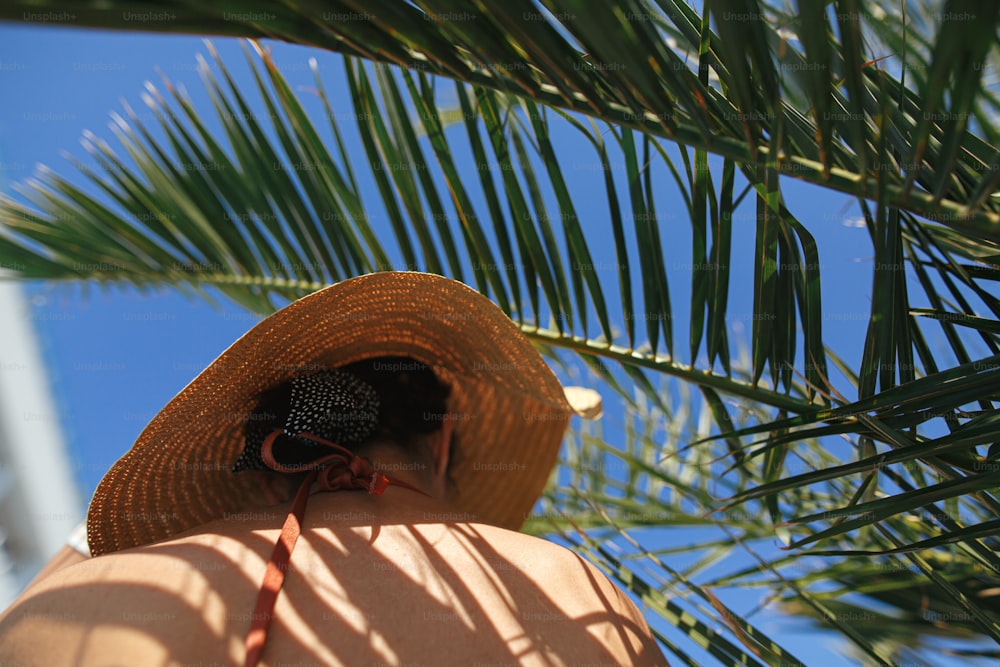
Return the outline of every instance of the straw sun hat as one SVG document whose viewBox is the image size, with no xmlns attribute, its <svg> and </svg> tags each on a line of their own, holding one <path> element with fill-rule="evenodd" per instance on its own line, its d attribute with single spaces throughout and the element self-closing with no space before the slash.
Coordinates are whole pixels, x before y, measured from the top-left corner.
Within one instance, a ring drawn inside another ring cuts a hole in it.
<svg viewBox="0 0 1000 667">
<path fill-rule="evenodd" d="M 593 417 L 600 407 L 595 392 L 566 390 L 514 323 L 489 299 L 461 283 L 441 276 L 411 272 L 383 272 L 346 280 L 298 300 L 260 322 L 228 348 L 155 416 L 129 451 L 115 463 L 98 486 L 89 509 L 87 528 L 91 553 L 98 555 L 162 540 L 217 519 L 261 506 L 260 477 L 269 473 L 231 471 L 243 447 L 245 425 L 261 393 L 302 374 L 381 356 L 407 356 L 429 365 L 452 389 L 449 399 L 458 446 L 448 474 L 454 482 L 450 497 L 458 521 L 476 519 L 515 530 L 521 526 L 543 489 L 554 466 L 563 435 L 573 412 Z"/>
</svg>

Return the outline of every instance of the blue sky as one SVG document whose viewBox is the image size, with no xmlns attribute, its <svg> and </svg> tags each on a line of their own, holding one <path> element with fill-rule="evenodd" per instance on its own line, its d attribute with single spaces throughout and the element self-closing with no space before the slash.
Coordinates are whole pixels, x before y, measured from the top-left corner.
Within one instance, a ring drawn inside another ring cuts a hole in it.
<svg viewBox="0 0 1000 667">
<path fill-rule="evenodd" d="M 39 339 L 42 343 L 58 407 L 57 416 L 72 453 L 83 503 L 111 464 L 125 452 L 151 417 L 206 365 L 259 319 L 225 300 L 215 307 L 170 291 L 138 292 L 132 289 L 33 284 L 26 289 Z M 121 110 L 121 98 L 138 109 L 146 80 L 160 81 L 157 68 L 177 83 L 183 83 L 197 103 L 206 99 L 196 69 L 195 53 L 206 53 L 201 38 L 0 25 L 0 89 L 6 101 L 0 108 L 0 184 L 7 193 L 12 183 L 30 178 L 40 162 L 69 177 L 73 171 L 61 154 L 67 150 L 87 162 L 78 140 L 86 129 L 110 141 L 109 112 Z M 858 210 L 847 197 L 786 181 L 784 185 L 789 207 L 810 228 L 822 250 L 826 338 L 837 341 L 835 349 L 854 367 L 860 359 L 872 270 L 867 232 L 850 224 Z M 333 96 L 344 76 L 337 56 L 299 47 L 274 45 L 275 59 L 294 87 L 312 86 L 307 58 L 316 57 Z M 854 664 L 827 652 L 834 644 L 811 633 L 794 632 L 771 615 L 764 627 L 804 660 L 827 665 Z M 751 277 L 752 219 L 738 228 L 733 257 L 733 274 Z M 241 65 L 245 60 L 236 40 L 216 39 L 215 43 L 229 66 Z M 578 201 L 579 209 L 593 214 L 592 226 L 606 209 L 601 186 L 595 184 L 593 201 Z M 749 278 L 734 284 L 734 314 L 749 310 Z M 678 201 L 678 223 L 665 245 L 687 247 L 689 236 L 682 223 L 685 213 Z M 678 265 L 669 273 L 681 302 L 687 298 L 684 268 Z M 583 167 L 591 158 L 581 150 L 579 177 L 600 180 Z M 732 334 L 750 339 L 736 317 Z M 677 325 L 674 335 L 686 341 L 686 325 Z M 572 137 L 562 143 L 573 163 Z M 603 429 L 613 429 L 617 421 L 612 411 Z M 683 262 L 687 249 L 666 258 Z M 675 304 L 681 317 L 687 304 Z"/>
</svg>

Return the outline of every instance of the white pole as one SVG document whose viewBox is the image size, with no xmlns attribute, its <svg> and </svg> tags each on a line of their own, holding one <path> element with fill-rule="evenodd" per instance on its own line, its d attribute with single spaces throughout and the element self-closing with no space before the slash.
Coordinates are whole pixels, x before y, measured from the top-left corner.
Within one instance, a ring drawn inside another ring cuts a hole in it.
<svg viewBox="0 0 1000 667">
<path fill-rule="evenodd" d="M 0 275 L 0 483 L 0 526 L 6 538 L 2 546 L 6 553 L 0 555 L 0 564 L 7 560 L 14 569 L 0 575 L 0 602 L 0 609 L 12 602 L 11 589 L 18 592 L 46 561 L 64 545 L 68 536 L 83 517 L 83 506 L 73 473 L 73 466 L 62 437 L 60 413 L 51 395 L 45 363 L 39 347 L 31 310 L 25 299 L 21 285 L 5 275 Z"/>
</svg>

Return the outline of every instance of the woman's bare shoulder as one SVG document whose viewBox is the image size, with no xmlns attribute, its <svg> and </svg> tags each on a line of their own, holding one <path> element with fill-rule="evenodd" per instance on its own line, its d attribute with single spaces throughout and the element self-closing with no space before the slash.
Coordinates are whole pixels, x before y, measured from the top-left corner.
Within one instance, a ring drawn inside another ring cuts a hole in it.
<svg viewBox="0 0 1000 667">
<path fill-rule="evenodd" d="M 615 587 L 598 569 L 575 552 L 566 547 L 546 539 L 485 524 L 469 524 L 459 530 L 483 539 L 481 543 L 490 545 L 489 549 L 509 563 L 522 565 L 528 573 L 537 573 L 538 578 L 548 580 L 555 579 L 571 579 L 584 585 L 583 589 L 590 588 L 603 589 L 607 586 Z M 588 581 L 592 586 L 584 586 Z"/>
<path fill-rule="evenodd" d="M 166 555 L 147 552 L 125 552 L 94 558 L 61 569 L 32 585 L 0 617 L 0 664 L 51 666 L 97 664 L 169 664 L 175 661 L 196 662 L 209 652 L 224 665 L 238 656 L 201 639 L 218 635 L 218 628 L 210 628 L 203 611 L 213 605 L 225 606 L 213 588 L 200 581 L 190 563 Z"/>
<path fill-rule="evenodd" d="M 545 603 L 536 610 L 522 612 L 522 619 L 530 624 L 545 626 L 553 629 L 562 628 L 567 638 L 582 627 L 608 651 L 618 663 L 640 666 L 667 664 L 641 613 L 621 589 L 594 565 L 572 550 L 548 540 L 491 526 L 474 525 L 468 528 L 484 538 L 494 556 L 493 569 L 515 570 L 524 577 L 524 582 L 531 591 L 527 596 Z M 501 579 L 508 581 L 517 580 L 517 576 L 504 576 L 500 571 Z"/>
</svg>

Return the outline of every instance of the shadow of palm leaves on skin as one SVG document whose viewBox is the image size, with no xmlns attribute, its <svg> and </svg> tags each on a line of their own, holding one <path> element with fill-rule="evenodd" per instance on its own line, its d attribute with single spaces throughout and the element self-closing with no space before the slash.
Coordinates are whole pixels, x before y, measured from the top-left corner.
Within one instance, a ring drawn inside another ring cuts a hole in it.
<svg viewBox="0 0 1000 667">
<path fill-rule="evenodd" d="M 615 664 L 614 658 L 585 628 L 604 624 L 604 634 L 617 633 L 625 644 L 641 630 L 620 615 L 605 597 L 603 612 L 568 613 L 556 603 L 567 594 L 549 595 L 524 569 L 524 565 L 504 556 L 477 526 L 463 523 L 392 526 L 386 523 L 367 531 L 364 523 L 332 527 L 307 518 L 278 602 L 264 655 L 298 664 L 407 665 L 465 664 L 474 659 L 517 665 L 527 660 L 543 665 L 577 661 Z M 143 665 L 204 664 L 242 662 L 244 637 L 249 627 L 265 561 L 273 548 L 273 538 L 249 531 L 238 539 L 212 536 L 211 524 L 191 535 L 207 543 L 173 541 L 94 559 L 56 574 L 0 624 L 0 637 L 27 633 L 33 641 L 50 643 L 58 632 L 64 664 L 87 664 L 96 645 L 125 646 L 140 636 Z M 390 556 L 377 550 L 388 529 L 414 547 Z M 582 591 L 597 587 L 592 575 L 579 560 L 579 571 L 561 573 L 552 581 L 561 587 L 567 576 L 576 576 Z M 438 546 L 451 537 L 462 545 L 443 556 Z M 649 657 L 635 654 L 632 663 L 641 664 Z"/>
</svg>

